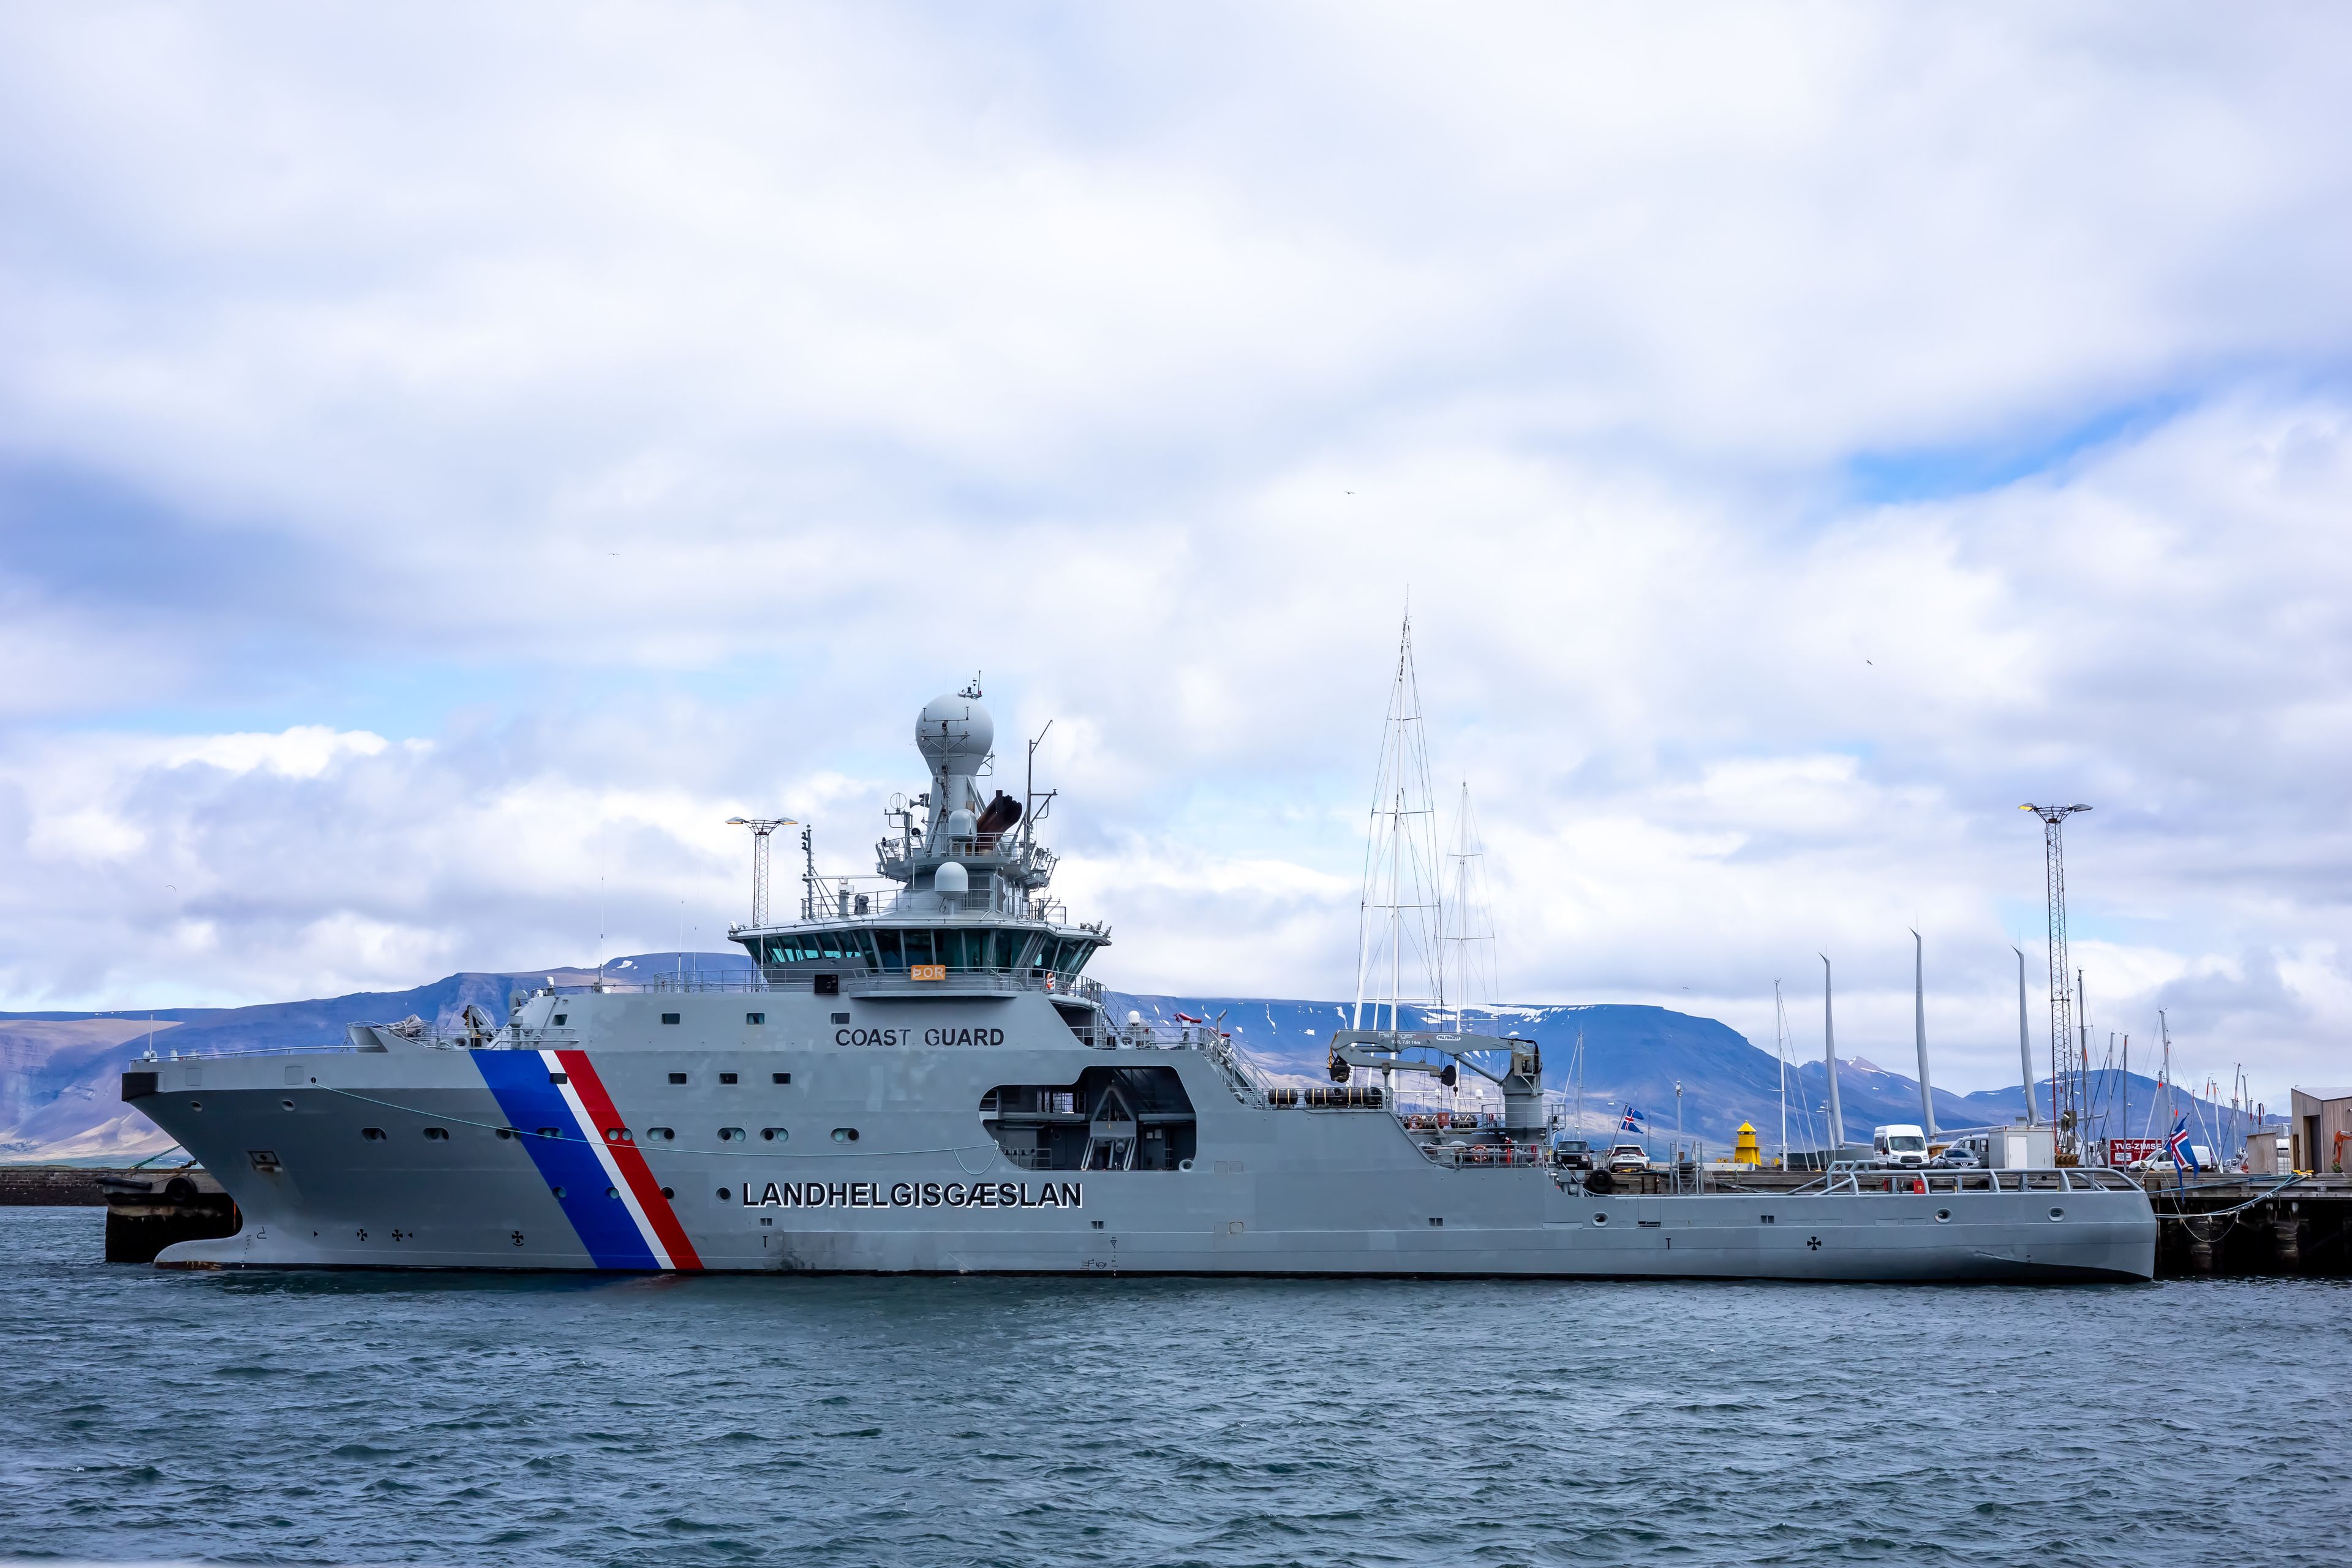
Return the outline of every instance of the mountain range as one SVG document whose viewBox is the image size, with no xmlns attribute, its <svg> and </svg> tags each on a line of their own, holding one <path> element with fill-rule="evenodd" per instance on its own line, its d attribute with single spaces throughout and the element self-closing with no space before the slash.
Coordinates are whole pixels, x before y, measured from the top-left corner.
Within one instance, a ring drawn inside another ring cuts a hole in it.
<svg viewBox="0 0 2352 1568">
<path fill-rule="evenodd" d="M 118 1074 L 144 1051 L 199 1055 L 338 1044 L 349 1021 L 389 1022 L 412 1015 L 451 1027 L 469 1003 L 502 1019 L 511 991 L 546 984 L 585 985 L 596 972 L 572 967 L 510 973 L 459 973 L 413 989 L 228 1008 L 162 1008 L 134 1013 L 0 1013 L 0 1161 L 110 1163 L 165 1152 L 171 1140 L 119 1099 Z M 1465 1009 L 1468 1033 L 1518 1035 L 1541 1046 L 1545 1081 L 1592 1137 L 1608 1139 L 1629 1106 L 1639 1113 L 1661 1150 L 1677 1129 L 1727 1152 L 1742 1121 L 1752 1125 L 1766 1150 L 1780 1143 L 1782 1064 L 1722 1023 L 1644 1005 L 1575 1004 Z M 1322 1001 L 1111 993 L 1106 998 L 1115 1016 L 1172 1024 L 1180 1015 L 1218 1021 L 1246 1058 L 1275 1081 L 1322 1084 L 1329 1031 L 1347 1026 L 1347 1006 Z M 1921 1120 L 1917 1080 L 1858 1058 L 1842 1058 L 1837 1071 L 1847 1142 L 1866 1142 L 1874 1125 Z M 1825 1068 L 1817 1056 L 1789 1065 L 1789 1145 L 1811 1150 L 1824 1142 Z M 1935 1091 L 1936 1121 L 1946 1131 L 2012 1122 L 2023 1116 L 2021 1087 L 1963 1094 Z M 607 963 L 604 973 L 616 978 L 681 969 L 707 972 L 747 966 L 743 953 L 644 953 Z M 2136 1074 L 2128 1081 L 2131 1131 L 2139 1134 L 2161 1089 Z M 2126 1079 L 2111 1073 L 2095 1086 L 2095 1103 L 2120 1105 Z M 2199 1103 L 2197 1111 L 2220 1147 L 2228 1109 Z M 1429 1027 L 1429 1018 L 1406 1007 L 1408 1027 Z M 1460 1103 L 1477 1098 L 1475 1079 Z"/>
</svg>

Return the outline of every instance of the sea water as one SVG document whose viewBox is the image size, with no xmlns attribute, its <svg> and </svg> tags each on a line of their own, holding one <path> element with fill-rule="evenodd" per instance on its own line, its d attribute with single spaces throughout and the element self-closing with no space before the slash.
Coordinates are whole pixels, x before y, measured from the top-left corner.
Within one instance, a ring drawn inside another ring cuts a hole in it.
<svg viewBox="0 0 2352 1568">
<path fill-rule="evenodd" d="M 1644 1563 L 1989 1564 L 2307 1563 L 2352 1547 L 2352 1283 L 2292 1279 L 2063 1288 L 1047 1279 L 573 1278 L 340 1272 L 183 1273 L 100 1263 L 100 1211 L 0 1209 L 0 1556 L 342 1563 L 1260 1564 Z"/>
</svg>

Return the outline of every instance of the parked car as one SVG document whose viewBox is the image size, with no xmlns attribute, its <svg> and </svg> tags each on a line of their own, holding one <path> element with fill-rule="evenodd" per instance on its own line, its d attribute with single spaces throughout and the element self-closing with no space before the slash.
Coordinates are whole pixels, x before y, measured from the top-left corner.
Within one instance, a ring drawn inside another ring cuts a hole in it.
<svg viewBox="0 0 2352 1568">
<path fill-rule="evenodd" d="M 1555 1140 L 1553 1150 L 1557 1164 L 1563 1168 L 1584 1170 L 1590 1170 L 1595 1167 L 1595 1155 L 1589 1142 L 1581 1139 L 1563 1139 Z"/>
<path fill-rule="evenodd" d="M 1612 1146 L 1606 1167 L 1612 1173 L 1645 1171 L 1651 1163 L 1647 1150 L 1640 1143 L 1621 1143 Z"/>
</svg>

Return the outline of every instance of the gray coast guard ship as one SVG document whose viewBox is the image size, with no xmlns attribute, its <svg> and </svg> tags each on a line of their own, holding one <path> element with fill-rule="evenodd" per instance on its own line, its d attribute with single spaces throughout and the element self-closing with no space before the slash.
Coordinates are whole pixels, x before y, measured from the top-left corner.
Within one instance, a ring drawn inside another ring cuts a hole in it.
<svg viewBox="0 0 2352 1568">
<path fill-rule="evenodd" d="M 1634 1192 L 1554 1161 L 1534 1042 L 1458 1034 L 1348 1029 L 1332 1037 L 1330 1088 L 1272 1085 L 1211 1025 L 1114 1019 L 1087 968 L 1110 938 L 1045 896 L 1055 856 L 1036 841 L 1030 803 L 986 791 L 993 724 L 973 694 L 933 700 L 916 727 L 929 790 L 892 810 L 868 890 L 811 877 L 799 920 L 736 930 L 755 970 L 518 993 L 503 1026 L 470 1008 L 464 1034 L 355 1023 L 340 1048 L 139 1062 L 121 1093 L 203 1161 L 238 1203 L 237 1234 L 165 1248 L 163 1266 L 782 1271 L 2106 1280 L 2150 1278 L 2157 1228 L 2146 1194 L 2117 1174 L 2086 1170 L 1885 1173 L 1839 1165 L 1803 1192 Z M 1498 1088 L 1504 1114 L 1470 1124 L 1400 1109 L 1395 1085 L 1417 1073 L 1451 1084 L 1465 1072 Z"/>
</svg>

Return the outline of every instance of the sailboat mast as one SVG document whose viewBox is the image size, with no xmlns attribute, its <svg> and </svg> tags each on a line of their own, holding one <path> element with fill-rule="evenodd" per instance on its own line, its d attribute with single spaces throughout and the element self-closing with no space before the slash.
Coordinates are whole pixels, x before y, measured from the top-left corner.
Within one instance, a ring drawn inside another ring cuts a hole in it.
<svg viewBox="0 0 2352 1568">
<path fill-rule="evenodd" d="M 1774 983 L 1776 1016 L 1776 1058 L 1779 1069 L 1780 1089 L 1780 1166 L 1785 1171 L 1788 1162 L 1788 1054 L 1786 1047 L 1786 1018 L 1780 982 L 1777 978 Z"/>
</svg>

